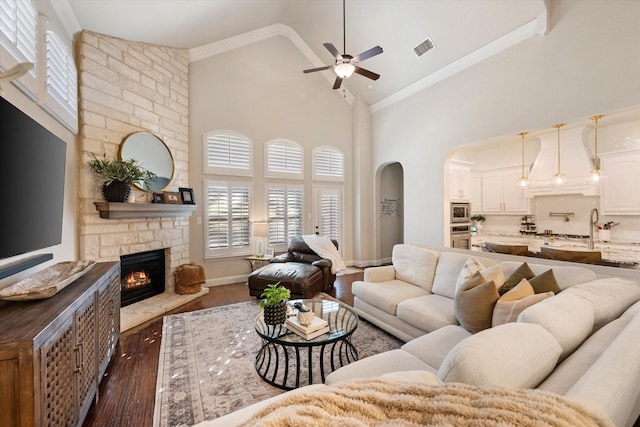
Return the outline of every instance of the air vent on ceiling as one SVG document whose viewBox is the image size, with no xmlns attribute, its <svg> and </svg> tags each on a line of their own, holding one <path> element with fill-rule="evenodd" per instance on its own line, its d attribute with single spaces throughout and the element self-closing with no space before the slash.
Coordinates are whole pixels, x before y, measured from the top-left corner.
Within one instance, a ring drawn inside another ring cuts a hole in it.
<svg viewBox="0 0 640 427">
<path fill-rule="evenodd" d="M 435 45 L 431 39 L 429 38 L 428 38 L 415 47 L 413 49 L 417 57 L 421 56 L 430 50 L 435 47 Z"/>
</svg>

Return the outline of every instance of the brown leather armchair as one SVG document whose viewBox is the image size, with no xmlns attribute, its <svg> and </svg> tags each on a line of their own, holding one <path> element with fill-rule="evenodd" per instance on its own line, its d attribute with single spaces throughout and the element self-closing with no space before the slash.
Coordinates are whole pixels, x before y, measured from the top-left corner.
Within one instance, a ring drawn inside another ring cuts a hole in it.
<svg viewBox="0 0 640 427">
<path fill-rule="evenodd" d="M 253 272 L 249 277 L 249 285 L 250 295 L 259 297 L 268 284 L 279 283 L 291 290 L 291 298 L 310 298 L 320 292 L 330 289 L 337 276 L 331 272 L 332 262 L 321 257 L 310 248 L 301 237 L 295 237 L 290 240 L 287 252 L 271 259 L 269 264 Z M 338 241 L 332 240 L 333 244 L 338 248 Z"/>
</svg>

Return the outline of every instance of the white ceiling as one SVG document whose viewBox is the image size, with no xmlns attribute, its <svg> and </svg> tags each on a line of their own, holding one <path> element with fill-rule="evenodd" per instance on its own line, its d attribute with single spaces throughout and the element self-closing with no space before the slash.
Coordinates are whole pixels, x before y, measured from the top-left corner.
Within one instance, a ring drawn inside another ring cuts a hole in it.
<svg viewBox="0 0 640 427">
<path fill-rule="evenodd" d="M 382 75 L 376 83 L 357 74 L 344 82 L 347 89 L 371 105 L 400 92 L 412 84 L 426 78 L 508 34 L 548 12 L 543 0 L 346 0 L 346 48 L 348 53 L 354 56 L 376 45 L 384 48 L 384 53 L 361 63 L 362 67 Z M 342 14 L 342 0 L 50 0 L 54 2 L 68 1 L 67 9 L 75 18 L 74 32 L 80 28 L 133 41 L 145 42 L 188 49 L 200 47 L 278 23 L 292 28 L 322 62 L 310 63 L 308 68 L 334 63 L 331 55 L 321 44 L 330 42 L 343 51 Z M 419 59 L 414 55 L 413 48 L 429 36 L 437 46 Z M 327 90 L 331 90 L 331 83 L 327 82 Z"/>
</svg>

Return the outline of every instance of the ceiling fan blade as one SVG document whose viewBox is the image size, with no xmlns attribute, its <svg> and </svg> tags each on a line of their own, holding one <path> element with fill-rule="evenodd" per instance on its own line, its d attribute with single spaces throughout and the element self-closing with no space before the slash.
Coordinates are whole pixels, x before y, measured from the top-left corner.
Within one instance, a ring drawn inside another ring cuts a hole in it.
<svg viewBox="0 0 640 427">
<path fill-rule="evenodd" d="M 370 71 L 357 66 L 355 66 L 355 68 L 354 72 L 373 80 L 376 80 L 380 78 L 380 75 L 372 72 Z"/>
<path fill-rule="evenodd" d="M 336 58 L 341 59 L 342 57 L 342 55 L 340 53 L 332 43 L 324 43 L 325 48 Z"/>
<path fill-rule="evenodd" d="M 353 58 L 354 63 L 355 62 L 360 62 L 377 55 L 381 53 L 383 53 L 383 49 L 379 46 L 376 46 L 360 54 Z"/>
<path fill-rule="evenodd" d="M 303 73 L 308 73 L 320 71 L 326 70 L 334 68 L 334 65 L 328 65 L 330 66 L 326 66 L 317 68 L 303 70 Z"/>
<path fill-rule="evenodd" d="M 341 77 L 337 77 L 333 86 L 333 89 L 339 89 L 341 85 L 343 79 Z"/>
</svg>

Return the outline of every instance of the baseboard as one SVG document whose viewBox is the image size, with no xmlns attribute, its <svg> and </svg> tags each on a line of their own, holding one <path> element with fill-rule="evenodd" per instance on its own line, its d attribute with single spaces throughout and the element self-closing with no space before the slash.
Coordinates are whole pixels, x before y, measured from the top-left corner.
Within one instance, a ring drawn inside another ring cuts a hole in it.
<svg viewBox="0 0 640 427">
<path fill-rule="evenodd" d="M 204 286 L 209 287 L 219 286 L 232 284 L 236 283 L 247 282 L 248 278 L 248 274 L 244 274 L 242 275 L 230 276 L 219 278 L 212 279 L 208 279 L 204 285 Z"/>
</svg>

